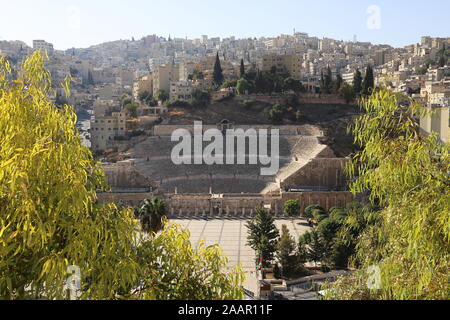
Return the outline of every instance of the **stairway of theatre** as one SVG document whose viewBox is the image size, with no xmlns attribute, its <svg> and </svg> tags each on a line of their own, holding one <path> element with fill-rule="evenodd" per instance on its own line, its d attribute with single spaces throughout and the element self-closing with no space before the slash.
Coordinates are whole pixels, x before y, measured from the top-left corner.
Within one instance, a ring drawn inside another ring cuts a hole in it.
<svg viewBox="0 0 450 320">
<path fill-rule="evenodd" d="M 317 137 L 307 136 L 280 136 L 278 154 L 273 155 L 270 143 L 268 147 L 267 154 L 279 163 L 279 173 L 269 176 L 263 176 L 261 170 L 271 166 L 261 164 L 257 155 L 248 143 L 244 152 L 245 164 L 237 164 L 238 157 L 243 155 L 235 147 L 234 154 L 234 164 L 216 164 L 210 165 L 204 164 L 175 164 L 172 160 L 172 151 L 179 142 L 172 142 L 170 137 L 151 137 L 136 146 L 129 152 L 133 160 L 133 166 L 139 173 L 155 182 L 164 191 L 170 193 L 185 193 L 189 194 L 204 193 L 261 193 L 277 188 L 277 176 L 281 173 L 300 167 L 299 164 L 305 163 L 316 156 L 320 144 Z M 249 164 L 251 159 L 259 164 Z M 203 149 L 207 146 L 208 142 L 204 142 Z M 191 163 L 195 160 L 191 158 Z"/>
</svg>

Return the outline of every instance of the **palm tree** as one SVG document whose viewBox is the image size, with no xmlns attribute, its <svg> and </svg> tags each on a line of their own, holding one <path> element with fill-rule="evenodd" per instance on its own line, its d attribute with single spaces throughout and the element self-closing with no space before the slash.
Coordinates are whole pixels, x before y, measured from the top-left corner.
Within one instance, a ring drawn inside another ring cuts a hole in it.
<svg viewBox="0 0 450 320">
<path fill-rule="evenodd" d="M 163 229 L 163 222 L 167 215 L 167 207 L 165 202 L 154 196 L 151 200 L 146 199 L 139 210 L 139 214 L 142 230 L 146 233 L 156 233 Z"/>
</svg>

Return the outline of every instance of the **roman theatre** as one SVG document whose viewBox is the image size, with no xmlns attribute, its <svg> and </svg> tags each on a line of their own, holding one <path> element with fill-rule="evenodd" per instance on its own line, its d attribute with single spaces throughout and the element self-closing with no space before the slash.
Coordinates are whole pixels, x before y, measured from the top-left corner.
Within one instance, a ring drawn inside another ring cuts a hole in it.
<svg viewBox="0 0 450 320">
<path fill-rule="evenodd" d="M 276 215 L 282 215 L 285 201 L 292 199 L 300 199 L 301 209 L 313 204 L 318 204 L 328 209 L 334 206 L 343 206 L 352 200 L 352 195 L 344 189 L 347 183 L 343 167 L 348 159 L 336 157 L 333 151 L 326 145 L 320 143 L 321 132 L 317 127 L 309 125 L 297 126 L 279 126 L 263 125 L 255 126 L 235 125 L 225 120 L 216 125 L 204 125 L 202 130 L 217 129 L 224 133 L 226 129 L 256 129 L 279 130 L 279 159 L 280 168 L 277 174 L 272 176 L 261 176 L 261 169 L 268 166 L 245 164 L 224 165 L 188 164 L 175 165 L 171 158 L 172 150 L 179 143 L 171 141 L 172 133 L 178 129 L 185 129 L 192 137 L 194 130 L 193 125 L 161 125 L 153 127 L 152 133 L 124 153 L 126 160 L 104 166 L 107 179 L 112 188 L 111 192 L 98 194 L 101 201 L 114 201 L 136 206 L 143 200 L 156 195 L 166 200 L 171 217 L 184 216 L 251 216 L 256 208 L 260 206 L 271 210 Z M 250 154 L 248 138 L 245 156 L 247 160 L 254 155 Z M 268 155 L 271 156 L 270 139 L 268 139 Z M 204 142 L 203 148 L 211 142 Z"/>
</svg>

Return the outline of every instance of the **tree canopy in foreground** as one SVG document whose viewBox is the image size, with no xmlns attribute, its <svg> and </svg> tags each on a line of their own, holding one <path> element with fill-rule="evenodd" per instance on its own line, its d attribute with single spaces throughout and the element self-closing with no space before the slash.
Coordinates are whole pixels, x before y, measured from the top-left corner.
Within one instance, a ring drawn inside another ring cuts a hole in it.
<svg viewBox="0 0 450 320">
<path fill-rule="evenodd" d="M 359 239 L 356 258 L 360 267 L 353 277 L 340 279 L 328 292 L 329 299 L 449 299 L 450 245 L 450 181 L 449 144 L 441 144 L 436 134 L 425 137 L 419 134 L 417 123 L 413 117 L 427 112 L 415 102 L 385 90 L 379 90 L 363 100 L 361 104 L 365 112 L 356 122 L 353 127 L 354 141 L 362 147 L 362 151 L 356 154 L 348 171 L 350 175 L 356 177 L 350 188 L 355 194 L 364 193 L 369 194 L 370 201 L 380 207 L 380 222 L 368 228 Z M 368 281 L 380 282 L 375 286 L 367 286 Z"/>
<path fill-rule="evenodd" d="M 104 174 L 88 149 L 82 146 L 76 127 L 76 117 L 72 107 L 65 105 L 57 109 L 49 98 L 52 88 L 50 76 L 44 67 L 44 58 L 37 52 L 23 62 L 14 81 L 8 62 L 0 56 L 0 299 L 65 299 L 69 297 L 64 285 L 69 278 L 68 267 L 74 265 L 80 268 L 80 284 L 79 299 L 242 299 L 243 274 L 239 269 L 225 274 L 226 259 L 220 248 L 201 245 L 193 249 L 189 240 L 189 233 L 174 225 L 167 226 L 164 231 L 152 237 L 141 236 L 132 209 L 120 209 L 112 204 L 97 204 L 96 190 L 105 188 Z M 68 94 L 69 80 L 62 84 Z"/>
</svg>

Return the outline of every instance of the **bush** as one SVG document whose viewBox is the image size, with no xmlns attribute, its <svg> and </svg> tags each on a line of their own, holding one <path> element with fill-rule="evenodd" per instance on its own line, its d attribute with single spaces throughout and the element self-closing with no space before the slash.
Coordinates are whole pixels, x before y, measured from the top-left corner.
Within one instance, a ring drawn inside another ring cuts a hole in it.
<svg viewBox="0 0 450 320">
<path fill-rule="evenodd" d="M 320 223 L 324 220 L 328 218 L 329 216 L 326 212 L 325 210 L 321 209 L 316 209 L 312 210 L 312 215 L 315 220 L 319 223 Z"/>
<path fill-rule="evenodd" d="M 241 78 L 237 83 L 236 89 L 239 94 L 246 94 L 249 90 L 250 92 L 251 87 L 250 83 L 246 80 L 247 79 Z"/>
<path fill-rule="evenodd" d="M 336 219 L 345 219 L 348 215 L 345 209 L 340 207 L 334 207 L 329 210 L 330 217 Z"/>
<path fill-rule="evenodd" d="M 317 209 L 322 211 L 325 212 L 325 209 L 322 207 L 318 205 L 311 205 L 306 208 L 304 214 L 305 212 L 305 217 L 310 219 L 314 218 L 312 213 L 313 211 L 313 210 Z"/>
<path fill-rule="evenodd" d="M 194 89 L 192 92 L 192 96 L 191 105 L 194 107 L 205 108 L 210 104 L 211 100 L 211 96 L 209 92 L 199 89 Z"/>
<path fill-rule="evenodd" d="M 253 105 L 254 101 L 255 100 L 244 100 L 243 103 L 244 107 L 248 109 Z"/>
<path fill-rule="evenodd" d="M 300 215 L 300 204 L 299 200 L 289 200 L 285 202 L 285 215 L 289 217 L 295 217 Z"/>
<path fill-rule="evenodd" d="M 186 101 L 181 100 L 177 100 L 173 102 L 172 102 L 167 106 L 172 107 L 187 108 L 191 108 L 192 107 L 190 103 Z"/>
<path fill-rule="evenodd" d="M 128 110 L 128 112 L 132 118 L 136 118 L 137 117 L 137 113 L 138 105 L 134 104 L 130 104 L 132 103 L 125 105 L 125 107 L 124 107 L 127 112 Z"/>
<path fill-rule="evenodd" d="M 277 263 L 274 267 L 273 271 L 275 279 L 281 279 L 282 277 L 280 266 Z"/>
<path fill-rule="evenodd" d="M 275 124 L 278 124 L 282 122 L 283 118 L 283 111 L 282 107 L 278 104 L 275 104 L 269 112 L 269 116 L 270 120 Z"/>
<path fill-rule="evenodd" d="M 228 79 L 226 80 L 225 80 L 221 87 L 221 88 L 225 89 L 232 88 L 236 88 L 237 84 L 237 80 Z"/>
<path fill-rule="evenodd" d="M 322 239 L 328 244 L 330 244 L 336 236 L 337 233 L 341 227 L 341 224 L 339 220 L 329 217 L 322 220 L 321 221 L 318 226 L 317 229 Z"/>
<path fill-rule="evenodd" d="M 163 103 L 169 99 L 169 94 L 166 93 L 165 90 L 160 89 L 160 90 L 157 91 L 155 98 L 159 101 L 163 102 Z"/>
<path fill-rule="evenodd" d="M 145 131 L 141 130 L 135 130 L 133 131 L 128 135 L 132 138 L 133 137 L 141 136 L 146 134 Z"/>
</svg>

